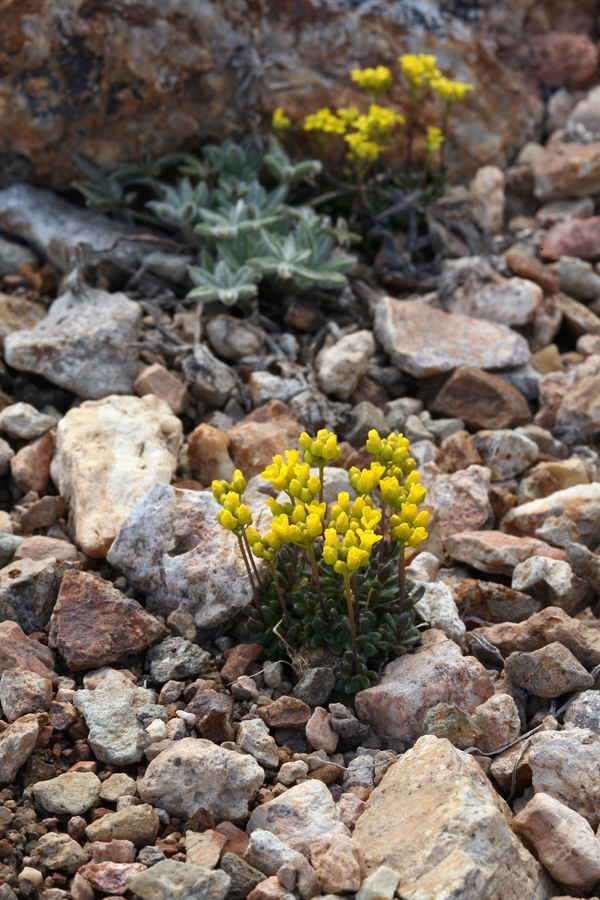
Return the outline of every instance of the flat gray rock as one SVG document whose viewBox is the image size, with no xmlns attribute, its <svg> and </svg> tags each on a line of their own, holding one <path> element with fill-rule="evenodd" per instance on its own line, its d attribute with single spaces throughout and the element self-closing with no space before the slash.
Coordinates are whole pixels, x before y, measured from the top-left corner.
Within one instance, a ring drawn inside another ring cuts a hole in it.
<svg viewBox="0 0 600 900">
<path fill-rule="evenodd" d="M 130 876 L 127 880 L 127 887 L 143 900 L 224 900 L 231 883 L 230 875 L 222 871 L 213 871 L 191 864 L 169 859 L 158 863 L 145 871 Z"/>
</svg>

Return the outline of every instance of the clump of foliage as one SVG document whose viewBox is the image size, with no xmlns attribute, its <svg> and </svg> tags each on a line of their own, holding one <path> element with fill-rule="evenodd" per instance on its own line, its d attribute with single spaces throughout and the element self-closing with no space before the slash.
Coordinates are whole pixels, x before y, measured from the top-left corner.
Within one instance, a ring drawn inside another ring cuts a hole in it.
<svg viewBox="0 0 600 900">
<path fill-rule="evenodd" d="M 323 500 L 323 472 L 326 465 L 340 458 L 336 434 L 321 430 L 314 439 L 304 432 L 298 440 L 305 459 L 300 460 L 300 451 L 290 450 L 275 458 L 262 474 L 286 498 L 282 501 L 268 500 L 273 516 L 271 527 L 263 536 L 253 526 L 251 511 L 242 499 L 246 481 L 238 470 L 232 482 L 214 481 L 212 493 L 222 507 L 217 516 L 220 525 L 236 535 L 254 594 L 254 603 L 245 608 L 250 627 L 269 659 L 276 659 L 284 652 L 300 653 L 303 647 L 326 648 L 338 658 L 334 669 L 338 688 L 352 694 L 377 680 L 377 674 L 370 666 L 375 660 L 403 654 L 419 640 L 413 608 L 423 591 L 405 583 L 404 547 L 418 547 L 427 536 L 428 512 L 417 510 L 426 495 L 404 436 L 393 433 L 382 439 L 374 429 L 368 434 L 367 450 L 377 458 L 368 469 L 350 468 L 349 479 L 357 498 L 352 501 L 348 492 L 341 492 L 326 525 L 327 506 Z M 254 560 L 259 559 L 270 571 L 271 579 L 265 583 Z M 379 491 L 381 510 L 375 507 L 372 494 Z"/>
</svg>

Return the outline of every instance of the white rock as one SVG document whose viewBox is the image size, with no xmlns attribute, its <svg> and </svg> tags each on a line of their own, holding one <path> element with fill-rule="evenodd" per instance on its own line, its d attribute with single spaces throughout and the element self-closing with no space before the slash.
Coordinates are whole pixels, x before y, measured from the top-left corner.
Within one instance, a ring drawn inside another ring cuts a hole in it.
<svg viewBox="0 0 600 900">
<path fill-rule="evenodd" d="M 366 374 L 370 360 L 375 352 L 375 344 L 372 332 L 367 330 L 361 330 L 343 337 L 333 345 L 322 350 L 317 357 L 316 361 L 317 375 L 319 386 L 324 393 L 332 395 L 341 400 L 347 400 L 354 392 L 361 378 Z"/>
<path fill-rule="evenodd" d="M 146 491 L 156 484 L 169 484 L 176 470 L 178 452 L 182 434 L 182 423 L 172 413 L 167 404 L 152 395 L 147 395 L 141 398 L 112 396 L 98 401 L 88 401 L 69 411 L 58 425 L 56 453 L 51 465 L 52 476 L 61 493 L 70 503 L 77 543 L 91 557 L 105 557 L 123 521 Z"/>
<path fill-rule="evenodd" d="M 301 853 L 307 854 L 312 843 L 326 839 L 337 833 L 349 835 L 349 831 L 343 823 L 331 794 L 325 784 L 316 780 L 309 780 L 291 788 L 282 795 L 258 807 L 253 811 L 246 829 L 250 835 L 257 829 L 263 829 L 271 832 L 287 845 Z"/>
<path fill-rule="evenodd" d="M 476 741 L 476 746 L 484 752 L 492 752 L 517 739 L 520 733 L 521 725 L 518 709 L 514 700 L 509 694 L 497 693 L 477 708 L 472 716 L 473 721 L 483 732 L 483 736 Z"/>
<path fill-rule="evenodd" d="M 511 585 L 513 589 L 527 593 L 547 606 L 560 607 L 570 615 L 575 615 L 586 607 L 593 598 L 593 591 L 587 582 L 575 575 L 567 562 L 542 556 L 533 556 L 515 567 L 512 576 Z"/>
<path fill-rule="evenodd" d="M 141 900 L 184 900 L 224 900 L 231 884 L 231 877 L 222 870 L 213 871 L 200 866 L 171 859 L 166 859 L 141 872 L 137 872 L 126 876 L 126 886 Z"/>
<path fill-rule="evenodd" d="M 456 639 L 466 632 L 466 627 L 461 620 L 450 588 L 442 582 L 433 582 L 427 584 L 422 598 L 416 603 L 414 608 L 420 620 L 429 623 L 430 627 L 440 628 L 449 638 Z"/>
<path fill-rule="evenodd" d="M 23 440 L 30 440 L 40 436 L 56 425 L 56 421 L 53 417 L 39 412 L 36 408 L 25 402 L 19 402 L 4 408 L 0 413 L 0 431 L 7 433 L 10 437 Z"/>
<path fill-rule="evenodd" d="M 141 725 L 136 712 L 143 705 L 156 703 L 153 691 L 133 685 L 131 681 L 118 671 L 110 669 L 106 676 L 94 690 L 80 690 L 75 693 L 73 704 L 83 715 L 89 730 L 88 740 L 97 758 L 103 762 L 119 765 L 127 765 L 140 761 L 143 755 L 143 749 L 137 749 L 136 742 Z"/>
<path fill-rule="evenodd" d="M 363 881 L 359 890 L 356 895 L 356 900 L 392 900 L 400 879 L 399 874 L 388 866 L 382 865 L 377 868 L 368 876 Z"/>
<path fill-rule="evenodd" d="M 267 726 L 260 718 L 240 721 L 240 726 L 236 738 L 236 743 L 239 748 L 254 757 L 259 764 L 271 768 L 278 768 L 279 760 L 276 741 L 270 734 Z"/>
<path fill-rule="evenodd" d="M 38 716 L 31 714 L 18 719 L 0 734 L 0 784 L 12 784 L 19 768 L 29 757 L 35 746 L 39 732 Z"/>
<path fill-rule="evenodd" d="M 532 321 L 538 308 L 543 300 L 543 291 L 540 286 L 528 280 L 516 277 L 506 278 L 496 275 L 494 280 L 482 283 L 476 276 L 469 278 L 463 286 L 459 287 L 445 304 L 445 308 L 454 313 L 499 323 L 510 327 L 526 325 Z"/>
<path fill-rule="evenodd" d="M 6 362 L 17 370 L 31 372 L 44 376 L 53 383 L 69 390 L 81 397 L 95 399 L 114 394 L 131 394 L 138 374 L 138 352 L 134 345 L 141 320 L 140 305 L 122 293 L 109 293 L 103 290 L 88 288 L 77 297 L 69 291 L 54 301 L 45 319 L 32 329 L 14 332 L 6 337 L 4 347 Z"/>
<path fill-rule="evenodd" d="M 155 719 L 149 724 L 145 730 L 149 737 L 152 744 L 163 740 L 167 738 L 167 728 L 166 723 L 159 719 Z"/>
<path fill-rule="evenodd" d="M 405 569 L 405 576 L 407 581 L 427 583 L 435 581 L 439 569 L 440 563 L 436 556 L 426 551 L 419 553 Z"/>
<path fill-rule="evenodd" d="M 189 609 L 198 628 L 207 629 L 220 627 L 231 622 L 247 602 L 252 602 L 252 592 L 236 538 L 217 523 L 216 516 L 220 508 L 211 493 L 183 490 L 167 485 L 156 485 L 141 498 L 123 524 L 108 556 L 110 562 L 125 573 L 130 583 L 145 594 L 148 610 L 166 616 L 182 603 Z M 270 526 L 272 515 L 266 500 L 248 500 L 255 526 L 262 534 Z"/>
<path fill-rule="evenodd" d="M 306 780 L 308 772 L 308 765 L 302 760 L 295 760 L 283 764 L 279 770 L 276 781 L 288 787 L 300 781 Z"/>
<path fill-rule="evenodd" d="M 262 829 L 255 829 L 252 833 L 244 855 L 244 860 L 254 868 L 270 877 L 276 875 L 280 868 L 285 865 L 291 866 L 297 870 L 298 874 L 297 888 L 303 900 L 308 900 L 321 892 L 315 871 L 302 854 L 292 849 L 270 832 Z"/>
<path fill-rule="evenodd" d="M 575 728 L 581 728 L 588 729 L 600 735 L 600 691 L 593 689 L 585 691 L 575 698 L 564 715 L 564 730 Z"/>
<path fill-rule="evenodd" d="M 426 481 L 427 492 L 425 506 L 435 508 L 439 516 L 442 540 L 457 532 L 479 530 L 492 518 L 492 510 L 489 498 L 490 470 L 480 465 L 470 465 L 466 469 L 450 474 L 435 473 L 432 478 Z"/>
<path fill-rule="evenodd" d="M 374 774 L 375 772 L 373 758 L 370 754 L 365 754 L 356 757 L 349 762 L 343 777 L 343 787 L 345 791 L 352 787 L 363 787 L 372 789 L 374 785 Z"/>
<path fill-rule="evenodd" d="M 578 484 L 536 500 L 513 507 L 504 517 L 501 523 L 501 530 L 514 535 L 533 535 L 537 527 L 549 516 L 567 515 L 578 527 L 583 544 L 595 548 L 600 542 L 600 518 L 597 513 L 600 502 L 600 481 L 588 484 Z"/>
<path fill-rule="evenodd" d="M 529 753 L 529 764 L 532 774 L 532 782 L 535 792 L 544 792 L 580 814 L 596 829 L 600 821 L 600 735 L 585 728 L 573 728 L 562 731 L 543 731 L 533 736 Z"/>
<path fill-rule="evenodd" d="M 0 439 L 0 477 L 8 474 L 11 468 L 11 461 L 15 455 L 15 453 L 8 442 L 1 438 Z M 10 529 L 12 531 L 12 524 Z M 7 517 L 8 513 L 6 513 Z"/>
<path fill-rule="evenodd" d="M 494 431 L 481 431 L 473 436 L 473 443 L 480 454 L 484 464 L 491 470 L 491 478 L 493 482 L 512 478 L 520 474 L 530 467 L 537 458 L 539 450 L 537 444 L 529 438 L 510 429 L 502 429 Z"/>
<path fill-rule="evenodd" d="M 19 878 L 31 884 L 35 887 L 37 887 L 43 882 L 43 875 L 39 870 L 29 866 L 24 866 L 19 873 Z"/>
<path fill-rule="evenodd" d="M 489 165 L 479 168 L 471 182 L 469 190 L 473 215 L 482 228 L 494 234 L 502 233 L 504 222 L 505 194 L 504 196 L 505 176 L 501 169 L 493 165 Z"/>
<path fill-rule="evenodd" d="M 264 771 L 251 756 L 223 748 L 208 740 L 183 738 L 152 760 L 138 785 L 138 793 L 143 801 L 166 810 L 171 815 L 187 820 L 202 806 L 211 809 L 219 821 L 241 821 L 247 816 L 249 799 L 263 783 Z"/>
</svg>

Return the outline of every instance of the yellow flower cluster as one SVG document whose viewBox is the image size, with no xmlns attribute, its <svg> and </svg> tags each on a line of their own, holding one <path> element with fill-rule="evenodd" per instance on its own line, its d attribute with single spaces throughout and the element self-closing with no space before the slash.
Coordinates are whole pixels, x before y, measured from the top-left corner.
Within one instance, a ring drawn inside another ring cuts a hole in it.
<svg viewBox="0 0 600 900">
<path fill-rule="evenodd" d="M 373 545 L 383 539 L 381 535 L 375 534 L 375 530 L 381 518 L 381 512 L 373 509 L 371 498 L 360 497 L 351 505 L 348 492 L 343 492 L 338 495 L 338 504 L 333 507 L 331 517 L 331 525 L 325 532 L 325 542 L 323 550 L 323 558 L 327 564 L 333 566 L 334 571 L 346 577 L 368 562 Z M 370 470 L 363 470 L 363 475 L 368 476 Z M 339 535 L 343 536 L 341 541 Z"/>
<path fill-rule="evenodd" d="M 369 469 L 365 469 L 361 470 L 356 467 L 352 467 L 349 471 L 349 478 L 350 484 L 353 489 L 359 496 L 363 496 L 367 494 L 379 485 L 381 477 L 385 474 L 385 466 L 378 462 L 374 462 Z"/>
<path fill-rule="evenodd" d="M 438 127 L 434 126 L 430 126 L 427 128 L 426 141 L 427 149 L 429 154 L 432 155 L 440 148 L 445 139 L 442 130 Z"/>
<path fill-rule="evenodd" d="M 272 118 L 272 128 L 276 131 L 283 131 L 289 129 L 291 125 L 291 120 L 286 116 L 282 107 L 275 108 Z"/>
<path fill-rule="evenodd" d="M 348 145 L 352 154 L 361 159 L 372 161 L 376 160 L 383 151 L 389 146 L 392 132 L 397 124 L 403 124 L 405 120 L 403 116 L 388 108 L 382 107 L 376 104 L 371 104 L 368 114 L 361 115 L 352 122 L 351 126 L 354 130 L 345 134 L 344 138 Z"/>
<path fill-rule="evenodd" d="M 381 438 L 377 430 L 373 429 L 368 434 L 368 439 L 366 443 L 366 448 L 368 452 L 374 455 L 379 463 L 384 466 L 386 476 L 391 475 L 399 479 L 403 479 L 414 470 L 415 462 L 410 456 L 409 447 L 409 441 L 401 434 L 397 435 L 393 432 L 386 438 Z"/>
<path fill-rule="evenodd" d="M 388 91 L 392 83 L 392 77 L 390 69 L 382 65 L 378 65 L 376 68 L 352 69 L 350 73 L 351 79 L 359 85 L 364 90 L 366 94 L 374 99 L 379 99 Z"/>
<path fill-rule="evenodd" d="M 220 525 L 230 531 L 240 534 L 246 528 L 252 524 L 252 516 L 248 507 L 241 502 L 241 496 L 246 486 L 245 480 L 240 470 L 235 470 L 233 482 L 229 483 L 224 480 L 220 481 L 215 480 L 212 484 L 212 493 L 219 504 L 223 507 L 217 514 L 217 519 Z"/>
<path fill-rule="evenodd" d="M 436 65 L 437 59 L 435 55 L 420 54 L 404 54 L 398 58 L 404 75 L 408 82 L 414 99 L 417 91 L 421 88 L 431 89 L 437 93 L 439 97 L 449 105 L 453 105 L 457 101 L 464 99 L 467 91 L 475 89 L 473 85 L 467 82 L 453 81 L 444 76 Z"/>
<path fill-rule="evenodd" d="M 401 543 L 416 548 L 426 539 L 428 535 L 425 529 L 428 523 L 429 513 L 425 510 L 418 513 L 418 506 L 423 502 L 426 492 L 425 487 L 419 483 L 419 473 L 413 470 L 405 480 L 404 484 L 400 484 L 396 477 L 390 476 L 382 480 L 381 485 L 382 500 L 387 503 L 393 511 L 390 520 L 390 530 L 393 537 Z"/>
<path fill-rule="evenodd" d="M 312 114 L 306 116 L 304 122 L 304 131 L 319 131 L 325 134 L 333 134 L 344 135 L 346 128 L 346 124 L 343 119 L 332 113 L 328 107 L 325 107 Z"/>
<path fill-rule="evenodd" d="M 299 445 L 304 454 L 304 460 L 307 464 L 320 466 L 330 462 L 338 461 L 341 451 L 337 443 L 337 437 L 333 432 L 329 432 L 325 429 L 322 429 L 317 432 L 316 438 L 312 439 L 306 432 L 302 433 L 299 439 Z"/>
<path fill-rule="evenodd" d="M 474 89 L 474 85 L 466 82 L 453 81 L 441 75 L 431 81 L 431 87 L 438 95 L 443 100 L 452 105 L 458 101 L 463 100 L 467 91 Z"/>
</svg>

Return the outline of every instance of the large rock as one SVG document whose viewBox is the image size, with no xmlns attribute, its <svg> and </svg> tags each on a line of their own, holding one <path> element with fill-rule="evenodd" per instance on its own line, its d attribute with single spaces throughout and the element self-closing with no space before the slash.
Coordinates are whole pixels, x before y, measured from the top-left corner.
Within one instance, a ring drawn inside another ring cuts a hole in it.
<svg viewBox="0 0 600 900">
<path fill-rule="evenodd" d="M 426 480 L 427 489 L 426 504 L 437 512 L 441 537 L 444 541 L 455 532 L 476 531 L 483 527 L 492 518 L 492 510 L 489 498 L 490 472 L 485 466 L 471 465 L 467 469 L 458 471 L 452 474 L 434 474 L 432 478 Z"/>
<path fill-rule="evenodd" d="M 543 792 L 554 798 L 581 815 L 596 829 L 600 821 L 600 735 L 583 728 L 572 728 L 564 731 L 543 731 L 534 736 L 529 754 L 529 765 L 531 769 L 533 787 L 536 793 Z"/>
<path fill-rule="evenodd" d="M 401 657 L 388 666 L 380 684 L 360 692 L 356 697 L 356 709 L 361 722 L 369 725 L 378 735 L 412 743 L 423 731 L 423 721 L 428 710 L 440 703 L 453 704 L 465 712 L 471 713 L 494 694 L 494 690 L 487 671 L 477 659 L 453 653 L 452 645 L 443 657 L 434 651 L 426 649 L 414 655 Z"/>
<path fill-rule="evenodd" d="M 564 552 L 532 537 L 518 537 L 498 531 L 486 530 L 482 531 L 467 531 L 450 534 L 445 537 L 444 546 L 447 553 L 456 561 L 465 563 L 481 571 L 493 574 L 511 574 L 515 567 L 532 556 L 564 559 Z"/>
<path fill-rule="evenodd" d="M 494 280 L 482 283 L 475 277 L 469 277 L 463 286 L 459 287 L 445 304 L 447 310 L 477 319 L 482 319 L 508 326 L 522 326 L 532 321 L 543 299 L 543 289 L 533 282 L 522 278 L 504 278 L 497 274 Z"/>
<path fill-rule="evenodd" d="M 470 366 L 461 366 L 454 371 L 429 405 L 429 409 L 433 413 L 444 416 L 450 415 L 460 418 L 473 430 L 486 429 L 505 429 L 528 423 L 531 419 L 531 414 L 526 400 L 519 390 L 510 384 L 502 377 Z"/>
<path fill-rule="evenodd" d="M 74 772 L 66 773 L 50 780 L 37 782 L 33 787 L 34 796 L 38 803 L 48 812 L 54 815 L 82 816 L 99 800 L 101 783 L 98 777 L 92 772 Z"/>
<path fill-rule="evenodd" d="M 166 616 L 182 603 L 191 611 L 198 627 L 206 629 L 214 628 L 230 622 L 252 598 L 252 592 L 236 538 L 217 523 L 216 516 L 220 507 L 210 493 L 184 490 L 166 485 L 157 485 L 141 498 L 121 527 L 119 534 L 109 553 L 109 561 L 126 574 L 131 584 L 145 593 L 148 610 Z M 271 514 L 266 501 L 258 500 L 249 503 L 257 530 L 264 532 L 271 520 Z"/>
<path fill-rule="evenodd" d="M 52 558 L 46 558 L 42 560 L 23 559 L 13 563 L 0 570 L 0 619 L 14 621 L 27 632 L 42 630 L 47 623 L 56 601 L 65 569 L 73 564 L 58 562 Z"/>
<path fill-rule="evenodd" d="M 177 455 L 182 433 L 182 424 L 166 404 L 150 394 L 142 398 L 113 396 L 97 401 L 87 401 L 67 413 L 58 425 L 56 453 L 51 466 L 52 476 L 62 495 L 70 501 L 76 541 L 87 554 L 93 557 L 105 557 L 123 521 L 143 494 L 156 484 L 169 484 L 177 467 Z"/>
<path fill-rule="evenodd" d="M 503 584 L 468 578 L 454 585 L 452 589 L 457 606 L 467 615 L 478 617 L 492 623 L 521 622 L 540 610 L 541 604 L 526 594 L 513 590 Z"/>
<path fill-rule="evenodd" d="M 491 481 L 496 482 L 512 478 L 520 474 L 530 467 L 537 457 L 539 452 L 537 444 L 529 438 L 512 430 L 485 430 L 477 433 L 473 438 L 473 444 L 483 459 L 483 464 L 489 468 L 491 473 Z"/>
<path fill-rule="evenodd" d="M 446 740 L 427 735 L 390 768 L 367 802 L 365 810 L 358 821 L 353 836 L 363 851 L 368 873 L 384 864 L 400 874 L 399 894 L 404 900 L 448 900 L 459 897 L 469 900 L 521 900 L 526 896 L 535 900 L 550 898 L 554 892 L 540 865 L 512 833 L 510 808 L 494 790 L 477 763 L 470 756 L 455 748 Z"/>
<path fill-rule="evenodd" d="M 212 871 L 203 867 L 175 860 L 166 859 L 144 871 L 126 875 L 126 885 L 140 900 L 224 900 L 231 885 L 231 877 L 224 871 Z"/>
<path fill-rule="evenodd" d="M 600 190 L 600 142 L 583 144 L 573 143 L 554 143 L 536 156 L 532 163 L 535 182 L 535 195 L 541 201 L 546 201 L 564 198 L 585 197 Z"/>
<path fill-rule="evenodd" d="M 8 669 L 20 669 L 32 671 L 41 677 L 47 678 L 55 684 L 58 678 L 54 670 L 55 654 L 45 645 L 27 636 L 16 622 L 8 620 L 0 623 L 0 675 Z"/>
<path fill-rule="evenodd" d="M 591 357 L 573 372 L 574 382 L 567 390 L 559 405 L 556 416 L 556 423 L 561 426 L 575 428 L 581 431 L 586 437 L 590 438 L 600 430 L 600 357 L 595 355 Z M 600 327 L 600 318 L 597 323 Z"/>
<path fill-rule="evenodd" d="M 568 562 L 539 556 L 532 556 L 514 568 L 511 585 L 513 589 L 526 592 L 546 606 L 560 607 L 571 615 L 575 615 L 583 610 L 593 599 L 593 591 L 586 581 L 574 574 Z"/>
<path fill-rule="evenodd" d="M 375 336 L 398 368 L 416 377 L 429 376 L 451 371 L 465 364 L 478 369 L 497 369 L 522 365 L 529 361 L 531 354 L 526 340 L 506 326 L 457 314 L 450 314 L 418 302 L 395 300 L 389 297 L 383 297 L 376 306 L 375 321 Z"/>
<path fill-rule="evenodd" d="M 263 784 L 264 771 L 251 756 L 220 747 L 210 741 L 184 738 L 157 756 L 149 765 L 143 777 L 138 783 L 138 793 L 145 802 L 163 808 L 172 815 L 187 820 L 201 807 L 210 808 L 218 821 L 244 820 L 248 813 L 248 801 L 255 791 Z"/>
<path fill-rule="evenodd" d="M 600 481 L 589 484 L 580 484 L 539 499 L 513 507 L 503 518 L 500 527 L 506 533 L 519 536 L 532 536 L 537 528 L 550 516 L 566 515 L 577 525 L 581 538 L 581 542 L 590 547 L 596 547 L 600 541 L 600 518 L 598 514 L 598 505 L 600 501 Z"/>
<path fill-rule="evenodd" d="M 349 829 L 343 824 L 339 811 L 326 785 L 317 780 L 310 780 L 296 785 L 280 796 L 256 808 L 252 814 L 247 826 L 247 832 L 251 835 L 256 828 L 270 832 L 294 850 L 306 855 L 313 843 L 330 838 L 336 834 L 350 836 Z"/>
<path fill-rule="evenodd" d="M 56 605 L 50 622 L 49 643 L 52 648 L 58 649 L 71 671 L 101 667 L 116 661 L 129 654 L 138 653 L 166 634 L 166 629 L 137 602 L 121 593 L 109 582 L 91 573 L 75 571 L 66 573 L 61 584 Z"/>
<path fill-rule="evenodd" d="M 143 755 L 143 748 L 138 748 L 136 742 L 143 723 L 137 717 L 137 709 L 149 704 L 154 705 L 156 701 L 154 693 L 147 689 L 135 686 L 119 671 L 109 670 L 106 676 L 94 690 L 77 690 L 72 703 L 84 716 L 89 732 L 88 741 L 97 758 L 103 762 L 118 765 L 127 765 L 139 761 Z"/>
<path fill-rule="evenodd" d="M 19 768 L 30 756 L 35 746 L 39 734 L 40 724 L 40 717 L 34 714 L 29 714 L 17 720 L 6 728 L 0 735 L 0 784 L 12 784 Z"/>
<path fill-rule="evenodd" d="M 490 163 L 505 167 L 525 141 L 533 136 L 544 112 L 540 99 L 526 91 L 522 78 L 506 69 L 460 19 L 435 6 L 413 2 L 383 8 L 374 16 L 369 7 L 309 3 L 290 17 L 286 6 L 246 5 L 212 2 L 200 6 L 153 3 L 142 12 L 115 15 L 103 6 L 61 6 L 60 11 L 37 0 L 24 12 L 10 7 L 3 13 L 3 34 L 10 36 L 0 50 L 0 132 L 6 136 L 6 166 L 24 172 L 67 189 L 74 178 L 84 178 L 72 159 L 76 152 L 99 164 L 156 156 L 226 134 L 250 114 L 270 120 L 273 109 L 282 104 L 296 125 L 293 142 L 306 141 L 299 124 L 307 111 L 342 103 L 347 106 L 363 102 L 363 94 L 349 82 L 348 72 L 360 60 L 396 65 L 397 54 L 414 50 L 412 27 L 427 29 L 427 52 L 436 53 L 445 73 L 476 85 L 459 109 L 448 138 L 448 160 L 453 170 L 471 176 L 479 165 Z M 278 83 L 252 75 L 250 83 L 241 80 L 251 60 L 281 59 Z M 406 104 L 408 94 L 402 79 L 396 77 L 391 99 L 394 104 Z M 394 166 L 404 161 L 404 146 L 396 148 Z M 510 23 L 510 42 L 514 42 L 514 13 Z"/>
<path fill-rule="evenodd" d="M 530 653 L 522 652 L 514 652 L 505 660 L 505 670 L 512 683 L 537 697 L 552 698 L 572 691 L 591 688 L 595 680 L 576 659 L 570 651 L 559 642 L 555 642 Z"/>
<path fill-rule="evenodd" d="M 42 375 L 55 384 L 84 398 L 97 399 L 113 394 L 131 394 L 138 374 L 138 352 L 135 346 L 141 319 L 140 305 L 121 293 L 110 293 L 89 288 L 77 296 L 67 292 L 54 301 L 45 319 L 29 330 L 14 332 L 6 337 L 4 347 L 6 362 L 18 370 Z"/>
<path fill-rule="evenodd" d="M 241 469 L 247 480 L 262 472 L 275 455 L 284 455 L 285 449 L 298 449 L 298 439 L 304 428 L 303 424 L 293 411 L 279 400 L 270 400 L 268 403 L 253 411 L 228 431 L 230 455 L 237 468 Z"/>
</svg>

